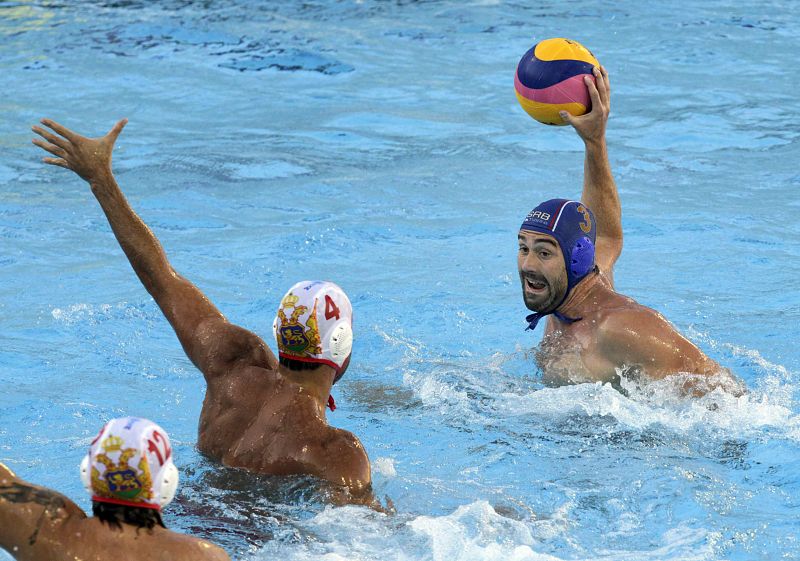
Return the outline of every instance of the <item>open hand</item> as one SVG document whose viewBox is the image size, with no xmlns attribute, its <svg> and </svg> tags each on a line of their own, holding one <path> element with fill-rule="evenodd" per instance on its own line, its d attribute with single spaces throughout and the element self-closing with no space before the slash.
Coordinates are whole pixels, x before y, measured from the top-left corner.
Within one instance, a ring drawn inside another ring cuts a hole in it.
<svg viewBox="0 0 800 561">
<path fill-rule="evenodd" d="M 85 180 L 90 183 L 111 175 L 111 164 L 113 147 L 120 133 L 127 123 L 127 119 L 119 120 L 105 136 L 97 138 L 90 138 L 84 137 L 49 119 L 42 119 L 41 123 L 56 134 L 37 126 L 32 126 L 32 131 L 41 136 L 44 140 L 36 138 L 31 142 L 56 157 L 44 157 L 42 162 L 72 170 Z"/>
<path fill-rule="evenodd" d="M 560 115 L 564 121 L 573 126 L 585 142 L 601 141 L 605 135 L 605 130 L 610 110 L 610 88 L 608 74 L 604 67 L 600 66 L 593 69 L 595 80 L 585 75 L 584 80 L 590 95 L 592 106 L 591 111 L 581 116 L 574 116 L 565 111 L 561 111 Z"/>
</svg>

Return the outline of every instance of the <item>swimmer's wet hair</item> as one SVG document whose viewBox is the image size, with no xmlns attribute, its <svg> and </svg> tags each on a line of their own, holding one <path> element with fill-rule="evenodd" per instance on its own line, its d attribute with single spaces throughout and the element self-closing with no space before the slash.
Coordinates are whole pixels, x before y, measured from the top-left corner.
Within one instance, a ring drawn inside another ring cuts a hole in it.
<svg viewBox="0 0 800 561">
<path fill-rule="evenodd" d="M 313 370 L 321 366 L 319 363 L 308 362 L 295 360 L 283 357 L 279 357 L 279 363 L 284 366 L 291 370 L 296 371 Z"/>
<path fill-rule="evenodd" d="M 150 530 L 157 526 L 166 527 L 163 522 L 161 514 L 158 510 L 147 508 L 141 508 L 118 505 L 96 501 L 92 501 L 92 509 L 93 515 L 103 522 L 116 529 L 122 529 L 122 523 L 130 524 L 140 529 L 144 528 Z"/>
</svg>

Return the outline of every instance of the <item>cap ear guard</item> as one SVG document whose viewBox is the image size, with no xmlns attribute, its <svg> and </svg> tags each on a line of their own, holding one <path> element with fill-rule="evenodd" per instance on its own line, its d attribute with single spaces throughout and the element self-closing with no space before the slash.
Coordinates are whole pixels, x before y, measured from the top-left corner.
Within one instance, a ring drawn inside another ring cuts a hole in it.
<svg viewBox="0 0 800 561">
<path fill-rule="evenodd" d="M 576 241 L 572 249 L 569 267 L 575 281 L 579 280 L 591 271 L 594 264 L 595 248 L 593 243 L 590 238 L 584 236 Z"/>
<path fill-rule="evenodd" d="M 341 366 L 346 358 L 351 354 L 353 341 L 353 335 L 352 328 L 348 319 L 338 322 L 330 332 L 328 344 L 333 360 Z"/>
<path fill-rule="evenodd" d="M 87 454 L 82 461 L 80 467 L 80 475 L 81 481 L 86 491 L 91 495 L 93 495 L 92 485 L 91 485 L 90 462 L 90 456 Z"/>
<path fill-rule="evenodd" d="M 171 503 L 175 496 L 179 482 L 179 473 L 174 463 L 170 462 L 164 467 L 160 476 L 162 479 L 159 496 L 159 503 L 162 508 Z"/>
</svg>

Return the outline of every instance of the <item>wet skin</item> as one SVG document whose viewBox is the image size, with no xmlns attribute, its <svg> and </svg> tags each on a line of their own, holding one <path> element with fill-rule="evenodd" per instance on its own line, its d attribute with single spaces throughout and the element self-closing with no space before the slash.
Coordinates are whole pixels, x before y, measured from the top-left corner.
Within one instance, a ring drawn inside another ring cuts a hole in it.
<svg viewBox="0 0 800 561">
<path fill-rule="evenodd" d="M 540 362 L 546 382 L 553 384 L 597 381 L 617 383 L 620 370 L 646 374 L 651 378 L 659 378 L 675 373 L 716 374 L 722 369 L 681 335 L 658 313 L 615 291 L 607 277 L 600 272 L 592 272 L 575 286 L 558 311 L 569 318 L 582 318 L 571 324 L 552 317 L 548 319 Z M 556 240 L 544 234 L 520 231 L 518 263 L 524 298 L 528 308 L 537 311 L 552 309 L 553 302 L 560 302 L 566 290 L 566 269 Z M 551 243 L 544 243 L 542 238 L 550 238 Z"/>
<path fill-rule="evenodd" d="M 0 462 L 0 547 L 18 561 L 73 561 L 80 559 L 87 561 L 147 561 L 156 559 L 214 561 L 229 561 L 228 555 L 219 547 L 209 542 L 162 528 L 142 529 L 123 523 L 121 529 L 112 528 L 96 519 L 89 517 L 67 497 L 49 489 L 29 484 L 16 476 Z"/>
<path fill-rule="evenodd" d="M 544 338 L 538 355 L 544 381 L 553 384 L 602 381 L 618 382 L 620 373 L 628 372 L 651 379 L 659 379 L 673 374 L 688 373 L 708 378 L 701 384 L 695 378 L 684 385 L 684 391 L 698 395 L 720 384 L 734 393 L 741 393 L 741 387 L 730 373 L 708 357 L 680 333 L 659 313 L 615 291 L 613 269 L 623 247 L 620 201 L 609 163 L 605 135 L 610 106 L 610 88 L 607 71 L 602 67 L 594 69 L 594 80 L 584 79 L 592 101 L 592 110 L 584 116 L 572 116 L 562 111 L 562 118 L 576 130 L 585 145 L 583 193 L 580 200 L 594 212 L 597 229 L 595 260 L 597 268 L 574 287 L 557 310 L 567 317 L 581 319 L 572 324 L 548 315 Z M 520 230 L 519 235 L 518 266 L 524 301 L 528 309 L 538 312 L 551 312 L 564 296 L 567 286 L 566 270 L 561 250 L 556 239 L 545 234 Z"/>
<path fill-rule="evenodd" d="M 105 137 L 92 139 L 83 137 L 46 118 L 41 123 L 50 130 L 37 126 L 32 128 L 40 137 L 32 142 L 54 156 L 43 159 L 45 163 L 70 169 L 88 182 L 129 262 L 172 326 L 187 355 L 206 378 L 207 388 L 199 423 L 198 447 L 202 452 L 226 465 L 271 475 L 310 474 L 342 487 L 346 492 L 339 498 L 343 501 L 372 504 L 370 461 L 360 441 L 352 433 L 328 426 L 324 409 L 336 372 L 324 364 L 312 371 L 295 372 L 282 367 L 264 341 L 254 333 L 230 323 L 197 287 L 174 270 L 158 240 L 128 204 L 112 173 L 111 158 L 114 143 L 128 120 L 120 120 Z"/>
</svg>

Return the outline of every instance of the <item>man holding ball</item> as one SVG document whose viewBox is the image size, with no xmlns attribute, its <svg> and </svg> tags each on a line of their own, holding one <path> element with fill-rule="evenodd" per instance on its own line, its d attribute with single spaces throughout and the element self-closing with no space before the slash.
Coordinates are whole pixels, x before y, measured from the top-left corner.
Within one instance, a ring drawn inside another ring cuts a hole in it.
<svg viewBox="0 0 800 561">
<path fill-rule="evenodd" d="M 529 329 L 534 329 L 539 320 L 548 317 L 538 359 L 544 381 L 553 385 L 600 381 L 619 385 L 620 377 L 658 379 L 677 374 L 685 375 L 681 387 L 685 394 L 700 395 L 719 387 L 738 395 L 744 391 L 740 382 L 683 336 L 659 313 L 615 291 L 613 269 L 623 247 L 620 201 L 609 163 L 605 134 L 610 107 L 609 73 L 601 66 L 594 66 L 594 79 L 586 74 L 583 78 L 591 100 L 591 111 L 579 117 L 561 110 L 560 117 L 575 129 L 585 145 L 584 180 L 581 201 L 554 199 L 541 203 L 528 214 L 519 230 L 518 268 L 525 306 L 534 313 L 528 316 Z"/>
</svg>

